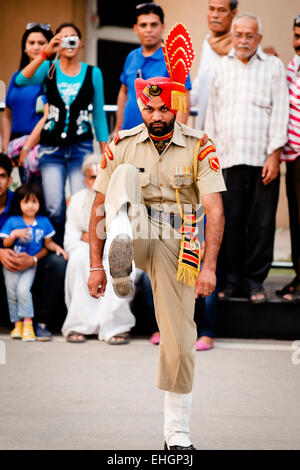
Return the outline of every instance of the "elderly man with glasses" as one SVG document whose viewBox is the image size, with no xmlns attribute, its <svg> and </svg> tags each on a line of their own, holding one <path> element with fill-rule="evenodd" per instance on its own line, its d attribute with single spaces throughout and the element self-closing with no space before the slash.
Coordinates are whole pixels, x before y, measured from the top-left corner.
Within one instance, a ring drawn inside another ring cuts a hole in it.
<svg viewBox="0 0 300 470">
<path fill-rule="evenodd" d="M 213 75 L 206 118 L 205 129 L 214 139 L 220 159 L 227 188 L 227 193 L 222 195 L 225 214 L 225 229 L 220 258 L 223 282 L 219 295 L 222 299 L 242 294 L 248 296 L 252 303 L 266 302 L 267 296 L 263 284 L 272 263 L 275 226 L 275 219 L 279 190 L 279 160 L 281 152 L 287 140 L 287 131 L 289 107 L 287 86 L 284 65 L 278 57 L 266 55 L 260 45 L 262 38 L 260 19 L 250 14 L 242 14 L 235 17 L 232 23 L 232 38 L 233 48 L 229 54 L 216 63 Z"/>
</svg>

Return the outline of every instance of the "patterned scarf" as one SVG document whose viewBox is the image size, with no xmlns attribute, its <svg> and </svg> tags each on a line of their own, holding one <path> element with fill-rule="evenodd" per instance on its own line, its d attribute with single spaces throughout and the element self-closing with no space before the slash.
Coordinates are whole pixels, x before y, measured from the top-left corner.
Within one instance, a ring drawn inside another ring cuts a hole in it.
<svg viewBox="0 0 300 470">
<path fill-rule="evenodd" d="M 211 36 L 207 39 L 212 49 L 219 55 L 223 56 L 228 54 L 232 47 L 231 34 L 230 32 L 221 36 L 215 37 Z"/>
<path fill-rule="evenodd" d="M 195 212 L 183 212 L 180 200 L 180 189 L 176 188 L 176 199 L 180 212 L 182 220 L 182 225 L 179 231 L 182 235 L 179 255 L 177 275 L 177 280 L 186 284 L 187 285 L 194 285 L 200 270 L 201 252 L 201 248 L 199 240 L 195 237 L 196 224 L 200 222 L 204 216 L 204 211 L 201 216 L 197 218 Z M 196 182 L 198 169 L 198 155 L 201 144 L 201 140 L 199 140 L 194 150 L 193 171 L 194 183 Z"/>
</svg>

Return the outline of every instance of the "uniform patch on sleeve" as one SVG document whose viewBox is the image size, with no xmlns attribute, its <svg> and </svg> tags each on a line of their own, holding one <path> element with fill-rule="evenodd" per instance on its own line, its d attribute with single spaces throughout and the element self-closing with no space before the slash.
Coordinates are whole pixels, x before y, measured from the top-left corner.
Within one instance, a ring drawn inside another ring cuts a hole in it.
<svg viewBox="0 0 300 470">
<path fill-rule="evenodd" d="M 198 156 L 198 160 L 201 161 L 210 153 L 214 152 L 215 154 L 216 150 L 216 149 L 214 145 L 209 145 L 209 146 L 200 151 L 199 155 Z"/>
<path fill-rule="evenodd" d="M 209 157 L 209 164 L 211 168 L 215 171 L 218 171 L 220 168 L 220 164 L 217 156 L 213 156 L 215 157 Z"/>
<path fill-rule="evenodd" d="M 102 155 L 101 163 L 100 165 L 101 167 L 101 169 L 105 169 L 107 163 L 105 153 Z"/>
<path fill-rule="evenodd" d="M 114 156 L 113 158 L 113 154 L 109 146 L 107 145 L 106 145 L 104 153 L 105 153 L 107 157 L 111 160 L 113 160 Z"/>
</svg>

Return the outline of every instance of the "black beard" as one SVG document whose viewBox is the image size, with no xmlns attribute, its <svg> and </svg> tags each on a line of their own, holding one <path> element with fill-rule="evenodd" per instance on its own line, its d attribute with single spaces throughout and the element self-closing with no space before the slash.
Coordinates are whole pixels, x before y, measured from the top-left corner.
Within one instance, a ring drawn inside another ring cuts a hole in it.
<svg viewBox="0 0 300 470">
<path fill-rule="evenodd" d="M 153 135 L 158 137 L 163 136 L 167 134 L 172 131 L 174 127 L 174 124 L 176 117 L 175 115 L 174 117 L 170 122 L 169 124 L 168 124 L 164 122 L 158 122 L 163 126 L 160 128 L 153 127 L 153 124 L 149 124 L 148 129 L 149 133 Z"/>
</svg>

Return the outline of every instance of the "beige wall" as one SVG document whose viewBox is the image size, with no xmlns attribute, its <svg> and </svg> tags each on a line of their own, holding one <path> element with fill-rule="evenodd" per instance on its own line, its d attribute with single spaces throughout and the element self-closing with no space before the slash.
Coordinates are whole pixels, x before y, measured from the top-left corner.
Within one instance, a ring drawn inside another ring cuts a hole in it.
<svg viewBox="0 0 300 470">
<path fill-rule="evenodd" d="M 273 45 L 276 49 L 280 57 L 286 66 L 294 53 L 292 45 L 292 21 L 295 16 L 300 13 L 300 5 L 299 0 L 239 0 L 239 5 L 238 9 L 239 13 L 246 12 L 252 13 L 260 17 L 262 21 L 263 31 L 262 46 Z M 185 24 L 190 33 L 193 45 L 196 55 L 191 71 L 192 78 L 194 78 L 198 67 L 202 41 L 209 32 L 207 24 L 207 10 L 208 0 L 159 0 L 155 2 L 160 4 L 165 11 L 166 33 L 177 22 L 181 22 Z"/>
<path fill-rule="evenodd" d="M 51 24 L 53 33 L 58 25 L 63 22 L 71 21 L 78 25 L 84 35 L 85 31 L 85 0 L 53 0 L 49 1 L 43 0 L 0 0 L 1 23 L 0 34 L 0 80 L 2 80 L 7 84 L 13 72 L 17 70 L 21 56 L 21 42 L 22 36 L 25 30 L 26 23 L 31 22 L 42 22 Z"/>
</svg>

